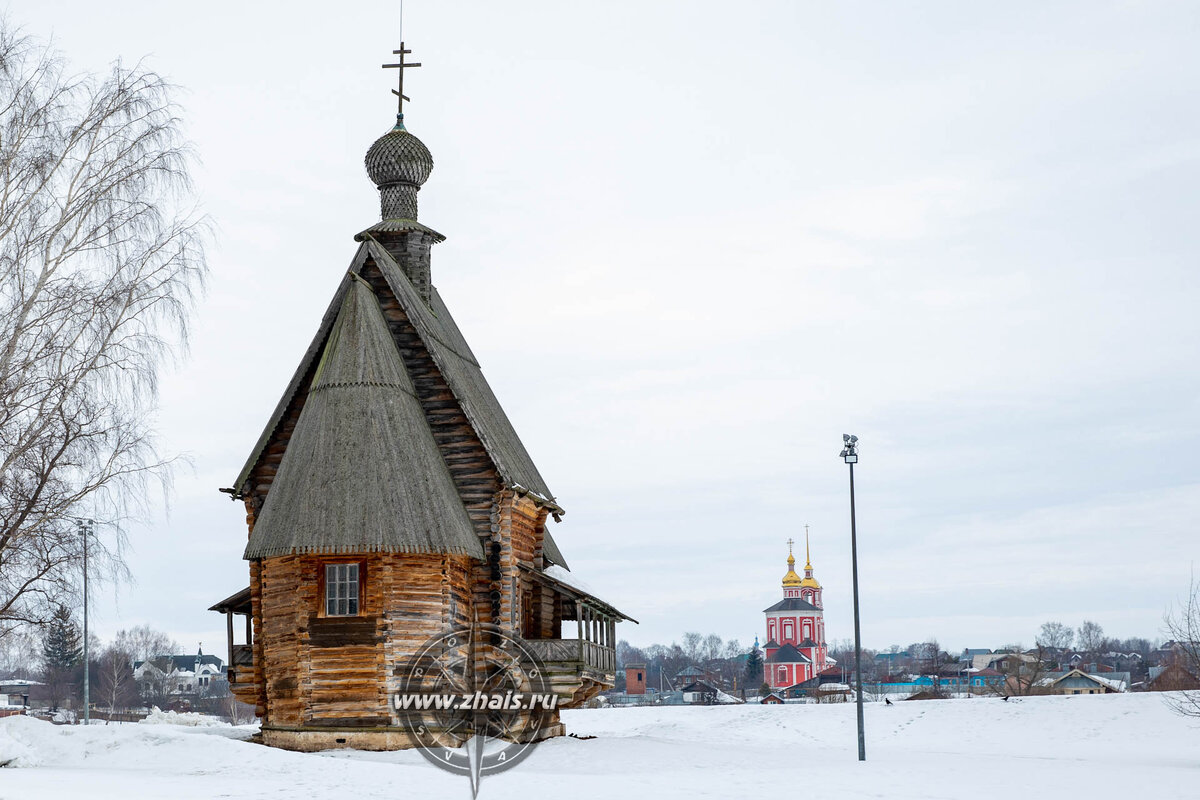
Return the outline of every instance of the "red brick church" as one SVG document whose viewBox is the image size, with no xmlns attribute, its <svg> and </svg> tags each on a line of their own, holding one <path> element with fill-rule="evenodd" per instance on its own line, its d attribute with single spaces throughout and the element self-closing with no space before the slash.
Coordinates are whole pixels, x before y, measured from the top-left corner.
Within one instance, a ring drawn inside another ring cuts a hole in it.
<svg viewBox="0 0 1200 800">
<path fill-rule="evenodd" d="M 827 648 L 823 615 L 822 587 L 814 577 L 806 533 L 806 562 L 803 579 L 795 571 L 795 558 L 791 551 L 793 543 L 789 538 L 788 569 L 782 580 L 784 599 L 766 609 L 767 642 L 765 646 L 764 680 L 773 689 L 783 689 L 813 678 L 827 667 Z"/>
</svg>

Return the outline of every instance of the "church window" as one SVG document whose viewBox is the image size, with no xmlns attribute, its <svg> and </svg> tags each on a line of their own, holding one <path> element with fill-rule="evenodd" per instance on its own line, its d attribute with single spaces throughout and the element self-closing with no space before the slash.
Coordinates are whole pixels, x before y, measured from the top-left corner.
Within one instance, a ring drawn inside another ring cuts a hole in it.
<svg viewBox="0 0 1200 800">
<path fill-rule="evenodd" d="M 359 563 L 326 564 L 325 569 L 326 616 L 353 616 L 358 614 L 359 600 Z"/>
<path fill-rule="evenodd" d="M 783 628 L 783 636 L 785 640 L 791 640 L 794 636 L 794 630 L 793 625 L 790 621 L 784 623 Z"/>
</svg>

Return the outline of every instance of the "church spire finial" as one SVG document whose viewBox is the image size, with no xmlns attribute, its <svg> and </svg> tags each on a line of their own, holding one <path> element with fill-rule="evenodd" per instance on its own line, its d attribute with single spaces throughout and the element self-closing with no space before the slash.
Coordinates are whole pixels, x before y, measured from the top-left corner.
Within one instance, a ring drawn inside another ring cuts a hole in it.
<svg viewBox="0 0 1200 800">
<path fill-rule="evenodd" d="M 790 538 L 787 541 L 789 552 L 787 561 L 788 569 L 783 579 L 782 584 L 785 589 L 792 587 L 799 586 L 801 580 L 794 570 L 795 562 L 793 551 L 794 540 Z"/>
<path fill-rule="evenodd" d="M 806 557 L 806 564 L 804 570 L 805 575 L 801 582 L 801 586 L 818 589 L 821 589 L 820 584 L 815 578 L 813 574 L 813 567 L 811 561 L 809 538 L 809 525 L 805 524 L 805 531 Z"/>
<path fill-rule="evenodd" d="M 397 63 L 381 65 L 385 69 L 393 68 L 398 70 L 398 88 L 391 91 L 397 98 L 396 128 L 404 129 L 404 122 L 403 105 L 406 100 L 411 101 L 404 93 L 404 73 L 406 69 L 419 67 L 423 66 L 419 62 L 409 63 L 405 62 L 405 55 L 413 52 L 405 48 L 404 42 L 400 41 L 400 49 L 392 51 L 394 55 L 400 56 Z"/>
</svg>

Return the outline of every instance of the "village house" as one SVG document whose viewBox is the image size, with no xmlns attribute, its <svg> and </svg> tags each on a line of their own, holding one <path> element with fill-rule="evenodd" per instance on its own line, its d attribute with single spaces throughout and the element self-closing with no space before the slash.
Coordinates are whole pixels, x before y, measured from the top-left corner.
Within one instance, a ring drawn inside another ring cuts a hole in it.
<svg viewBox="0 0 1200 800">
<path fill-rule="evenodd" d="M 343 747 L 390 749 L 414 746 L 392 702 L 410 660 L 429 640 L 451 629 L 469 632 L 463 675 L 479 675 L 498 652 L 501 635 L 520 638 L 543 663 L 560 708 L 576 707 L 615 683 L 616 623 L 631 618 L 575 584 L 548 524 L 565 514 L 502 408 L 432 278 L 431 249 L 446 237 L 418 220 L 417 195 L 434 167 L 426 144 L 406 129 L 403 114 L 366 152 L 366 171 L 380 194 L 381 219 L 353 236 L 357 244 L 348 269 L 329 266 L 327 275 L 338 283 L 322 320 L 228 494 L 244 503 L 249 536 L 242 557 L 249 563 L 249 586 L 211 607 L 227 617 L 233 695 L 257 708 L 265 744 L 303 750 Z M 535 382 L 549 375 L 550 367 L 530 358 L 524 380 Z M 497 307 L 496 314 L 537 315 L 537 308 Z M 556 711 L 541 736 L 563 734 Z M 245 632 L 236 643 L 234 616 L 245 617 Z M 287 313 L 265 302 L 264 312 Z"/>
<path fill-rule="evenodd" d="M 1136 688 L 1144 691 L 1193 691 L 1200 690 L 1200 677 L 1191 672 L 1181 663 L 1173 661 L 1165 666 L 1150 667 L 1148 680 Z"/>
<path fill-rule="evenodd" d="M 133 677 L 140 695 L 148 698 L 204 694 L 224 678 L 225 666 L 220 658 L 200 650 L 194 655 L 161 655 L 133 663 Z"/>
<path fill-rule="evenodd" d="M 1086 673 L 1076 668 L 1065 672 L 1046 675 L 1036 686 L 1040 693 L 1067 695 L 1084 695 L 1118 693 L 1127 691 L 1129 686 L 1129 673 L 1110 673 L 1103 676 Z"/>
<path fill-rule="evenodd" d="M 41 686 L 40 682 L 27 679 L 11 678 L 7 679 L 0 679 L 0 707 L 17 708 L 29 707 L 31 692 L 36 692 L 37 687 Z"/>
</svg>

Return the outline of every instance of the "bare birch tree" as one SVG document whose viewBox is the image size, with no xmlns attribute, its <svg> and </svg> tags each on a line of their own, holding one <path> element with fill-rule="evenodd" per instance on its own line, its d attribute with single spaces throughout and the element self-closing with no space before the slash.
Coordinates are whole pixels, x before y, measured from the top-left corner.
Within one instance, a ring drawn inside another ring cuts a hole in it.
<svg viewBox="0 0 1200 800">
<path fill-rule="evenodd" d="M 1170 644 L 1172 652 L 1167 665 L 1181 668 L 1193 678 L 1200 679 L 1200 583 L 1193 577 L 1186 596 L 1165 618 L 1166 628 L 1172 640 Z M 1168 701 L 1176 712 L 1186 716 L 1200 717 L 1200 690 L 1191 689 L 1171 693 Z"/>
<path fill-rule="evenodd" d="M 129 653 L 115 644 L 105 649 L 98 662 L 98 700 L 112 712 L 129 707 L 138 699 L 132 667 L 132 659 Z"/>
<path fill-rule="evenodd" d="M 106 75 L 71 75 L 58 53 L 0 22 L 0 636 L 24 623 L 44 624 L 54 603 L 72 595 L 82 545 L 75 521 L 82 516 L 99 521 L 91 552 L 101 566 L 120 566 L 118 530 L 121 522 L 144 511 L 149 484 L 167 479 L 170 460 L 156 454 L 149 421 L 155 397 L 157 368 L 185 342 L 187 315 L 205 274 L 204 223 L 186 208 L 188 152 L 166 81 L 139 65 L 129 69 L 117 63 Z"/>
<path fill-rule="evenodd" d="M 1069 649 L 1075 637 L 1075 633 L 1072 628 L 1058 621 L 1048 621 L 1042 625 L 1036 640 L 1037 644 L 1055 652 L 1059 652 Z"/>
<path fill-rule="evenodd" d="M 1076 646 L 1082 653 L 1093 656 L 1102 651 L 1104 641 L 1103 628 L 1097 623 L 1086 619 L 1080 626 L 1076 635 Z"/>
<path fill-rule="evenodd" d="M 120 630 L 114 635 L 113 646 L 128 653 L 132 662 L 142 662 L 158 656 L 173 655 L 181 652 L 181 647 L 164 632 L 152 628 L 148 625 L 143 624 Z"/>
</svg>

